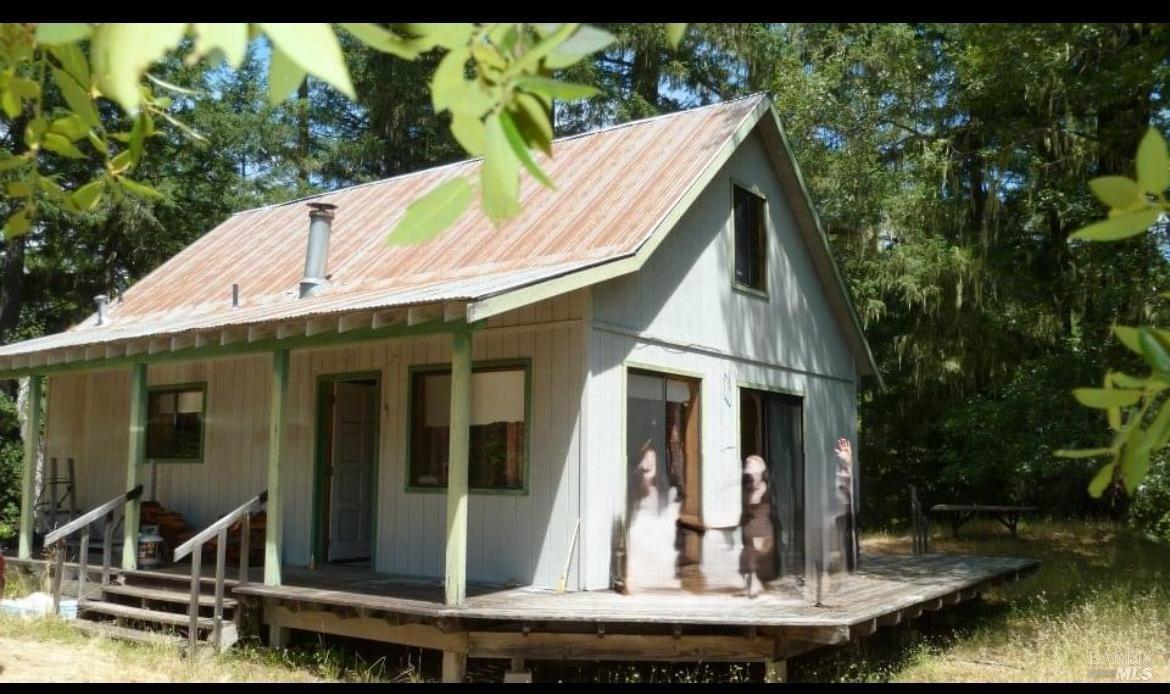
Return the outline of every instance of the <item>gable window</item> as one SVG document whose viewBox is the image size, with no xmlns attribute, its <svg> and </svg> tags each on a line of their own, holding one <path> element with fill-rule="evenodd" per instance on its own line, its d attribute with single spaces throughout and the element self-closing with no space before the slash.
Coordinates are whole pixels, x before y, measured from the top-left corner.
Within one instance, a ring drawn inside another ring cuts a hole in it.
<svg viewBox="0 0 1170 694">
<path fill-rule="evenodd" d="M 766 292 L 767 244 L 765 198 L 739 185 L 733 185 L 734 231 L 734 281 L 737 286 L 761 292 Z"/>
<path fill-rule="evenodd" d="M 146 435 L 146 457 L 153 461 L 176 461 L 201 462 L 205 408 L 205 385 L 198 385 L 169 386 L 152 389 L 148 397 L 148 415 Z"/>
<path fill-rule="evenodd" d="M 470 489 L 523 491 L 529 430 L 528 413 L 528 371 L 525 364 L 473 368 L 471 383 L 472 395 L 468 481 Z M 415 488 L 445 488 L 447 484 L 451 379 L 449 367 L 414 371 L 411 378 L 410 445 L 409 486 Z"/>
</svg>

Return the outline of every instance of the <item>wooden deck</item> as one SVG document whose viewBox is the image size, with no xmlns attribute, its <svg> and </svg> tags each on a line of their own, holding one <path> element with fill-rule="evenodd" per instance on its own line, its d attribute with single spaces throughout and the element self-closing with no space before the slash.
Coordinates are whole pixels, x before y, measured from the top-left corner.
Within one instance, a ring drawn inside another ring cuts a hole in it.
<svg viewBox="0 0 1170 694">
<path fill-rule="evenodd" d="M 992 583 L 1013 580 L 1035 569 L 1039 563 L 1029 559 L 935 554 L 931 555 L 865 555 L 856 574 L 838 577 L 823 598 L 822 606 L 816 606 L 811 581 L 802 590 L 790 579 L 774 585 L 771 591 L 751 599 L 739 593 L 694 594 L 683 591 L 661 591 L 625 595 L 610 591 L 557 592 L 549 590 L 469 586 L 466 604 L 456 607 L 444 606 L 442 585 L 377 575 L 358 568 L 334 566 L 315 570 L 284 568 L 284 585 L 276 588 L 252 583 L 232 589 L 238 595 L 259 597 L 275 604 L 332 606 L 437 619 L 537 622 L 781 627 L 786 626 L 852 626 L 918 605 L 927 605 L 940 600 L 957 602 L 954 596 L 985 589 Z"/>
<path fill-rule="evenodd" d="M 557 592 L 549 590 L 469 586 L 465 605 L 445 606 L 441 583 L 375 574 L 365 566 L 283 567 L 283 586 L 265 586 L 259 568 L 252 571 L 253 582 L 230 586 L 231 595 L 257 612 L 269 629 L 269 643 L 282 643 L 293 629 L 369 639 L 444 651 L 456 663 L 475 657 L 587 660 L 776 661 L 821 646 L 865 637 L 877 630 L 972 598 L 998 584 L 1013 581 L 1034 571 L 1040 563 L 1031 559 L 958 555 L 866 555 L 855 574 L 839 576 L 822 593 L 822 603 L 817 605 L 813 580 L 801 588 L 792 578 L 774 584 L 768 592 L 751 599 L 740 593 L 665 591 L 623 595 L 611 591 Z M 185 564 L 133 574 L 176 580 L 190 570 Z"/>
</svg>

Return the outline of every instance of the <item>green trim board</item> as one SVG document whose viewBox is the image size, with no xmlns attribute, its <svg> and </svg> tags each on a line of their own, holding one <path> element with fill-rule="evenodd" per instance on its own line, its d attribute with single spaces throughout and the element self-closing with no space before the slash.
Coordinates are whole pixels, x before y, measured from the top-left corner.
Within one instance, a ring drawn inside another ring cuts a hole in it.
<svg viewBox="0 0 1170 694">
<path fill-rule="evenodd" d="M 290 358 L 288 348 L 272 351 L 269 436 L 269 456 L 267 470 L 266 532 L 265 539 L 264 584 L 270 586 L 278 586 L 282 584 L 281 565 L 283 550 L 283 502 L 281 486 L 281 474 L 288 395 Z"/>
<path fill-rule="evenodd" d="M 126 490 L 134 489 L 141 482 L 141 469 L 145 460 L 146 436 L 146 428 L 148 417 L 148 365 L 144 362 L 138 362 L 131 366 L 129 392 L 129 436 L 126 463 Z M 122 562 L 122 569 L 137 569 L 137 553 L 140 516 L 140 496 L 128 500 L 124 507 Z"/>
<path fill-rule="evenodd" d="M 310 336 L 297 336 L 280 339 L 266 339 L 253 342 L 241 341 L 228 344 L 193 347 L 172 351 L 81 361 L 4 370 L 0 370 L 0 379 L 12 379 L 35 374 L 39 375 L 69 372 L 113 369 L 139 363 L 151 364 L 164 362 L 219 358 L 271 352 L 277 350 L 308 349 L 344 345 L 355 342 L 429 335 L 449 334 L 475 326 L 461 320 L 448 322 L 437 320 L 411 326 L 399 325 L 342 332 L 328 332 Z"/>
<path fill-rule="evenodd" d="M 36 463 L 40 449 L 42 421 L 42 404 L 43 378 L 37 374 L 29 377 L 28 389 L 25 404 L 25 413 L 26 425 L 23 452 L 23 472 L 22 476 L 18 557 L 22 559 L 30 559 L 32 553 L 34 526 L 34 506 L 36 493 L 35 476 Z"/>
<path fill-rule="evenodd" d="M 324 510 L 329 506 L 325 494 L 326 473 L 325 468 L 326 446 L 330 443 L 322 433 L 327 429 L 326 418 L 329 408 L 324 407 L 325 400 L 334 384 L 341 382 L 375 381 L 375 440 L 373 470 L 371 481 L 372 506 L 370 536 L 371 540 L 371 567 L 377 567 L 378 551 L 378 522 L 381 498 L 378 493 L 382 452 L 381 427 L 383 373 L 378 370 L 318 375 L 315 401 L 314 464 L 311 522 L 311 563 L 328 563 L 328 554 L 326 545 L 327 529 L 330 520 Z"/>
<path fill-rule="evenodd" d="M 164 392 L 175 392 L 197 390 L 201 391 L 202 407 L 200 414 L 200 438 L 198 455 L 194 457 L 166 457 L 154 458 L 147 456 L 147 446 L 144 445 L 144 460 L 148 463 L 200 464 L 204 462 L 204 457 L 207 432 L 208 386 L 206 381 L 197 382 L 155 385 L 147 387 L 147 408 L 145 430 L 144 436 L 149 440 L 149 399 L 152 394 Z"/>
<path fill-rule="evenodd" d="M 478 371 L 521 367 L 525 374 L 525 429 L 524 456 L 521 478 L 522 482 L 519 488 L 469 487 L 469 493 L 479 495 L 525 496 L 529 494 L 532 443 L 532 360 L 528 357 L 472 361 L 472 375 Z M 406 425 L 404 460 L 404 492 L 412 493 L 446 494 L 446 486 L 436 485 L 411 485 L 411 469 L 413 398 L 414 376 L 419 373 L 442 373 L 451 371 L 451 363 L 435 363 L 431 364 L 416 364 L 408 367 L 404 396 Z"/>
</svg>

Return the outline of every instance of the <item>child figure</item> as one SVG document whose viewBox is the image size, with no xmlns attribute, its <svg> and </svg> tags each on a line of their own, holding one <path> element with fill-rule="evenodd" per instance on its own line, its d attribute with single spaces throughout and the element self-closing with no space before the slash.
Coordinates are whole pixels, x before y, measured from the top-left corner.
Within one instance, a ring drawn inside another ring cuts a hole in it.
<svg viewBox="0 0 1170 694">
<path fill-rule="evenodd" d="M 772 501 L 770 484 L 764 459 L 756 454 L 745 458 L 744 471 L 743 510 L 741 518 L 743 545 L 740 558 L 740 572 L 745 581 L 748 598 L 755 597 L 753 576 L 758 577 L 762 587 L 775 578 L 775 542 L 776 514 Z"/>
</svg>

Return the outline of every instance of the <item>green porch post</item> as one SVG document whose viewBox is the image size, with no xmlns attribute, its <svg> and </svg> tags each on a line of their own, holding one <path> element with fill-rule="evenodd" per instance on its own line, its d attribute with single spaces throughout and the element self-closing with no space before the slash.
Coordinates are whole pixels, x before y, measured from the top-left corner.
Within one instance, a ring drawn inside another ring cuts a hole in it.
<svg viewBox="0 0 1170 694">
<path fill-rule="evenodd" d="M 269 448 L 267 479 L 266 526 L 264 578 L 265 585 L 276 586 L 281 585 L 282 528 L 282 496 L 280 484 L 280 475 L 286 414 L 289 371 L 289 352 L 286 348 L 273 351 L 270 415 Z"/>
<path fill-rule="evenodd" d="M 36 491 L 35 484 L 36 465 L 40 446 L 42 375 L 30 375 L 28 381 L 28 387 L 25 405 L 25 417 L 27 429 L 24 433 L 23 473 L 21 493 L 21 507 L 18 555 L 22 560 L 32 558 L 34 508 Z"/>
<path fill-rule="evenodd" d="M 145 461 L 146 428 L 148 404 L 147 362 L 140 362 L 131 365 L 129 390 L 130 400 L 129 423 L 129 435 L 126 464 L 126 483 L 125 490 L 131 490 L 140 483 L 140 470 Z M 136 569 L 140 514 L 140 503 L 141 495 L 128 501 L 124 507 L 122 565 L 123 569 Z"/>
<path fill-rule="evenodd" d="M 447 510 L 446 563 L 445 579 L 446 601 L 447 605 L 460 605 L 464 601 L 466 581 L 469 431 L 471 410 L 471 350 L 472 334 L 468 328 L 454 332 L 452 341 L 449 452 L 447 479 Z"/>
</svg>

